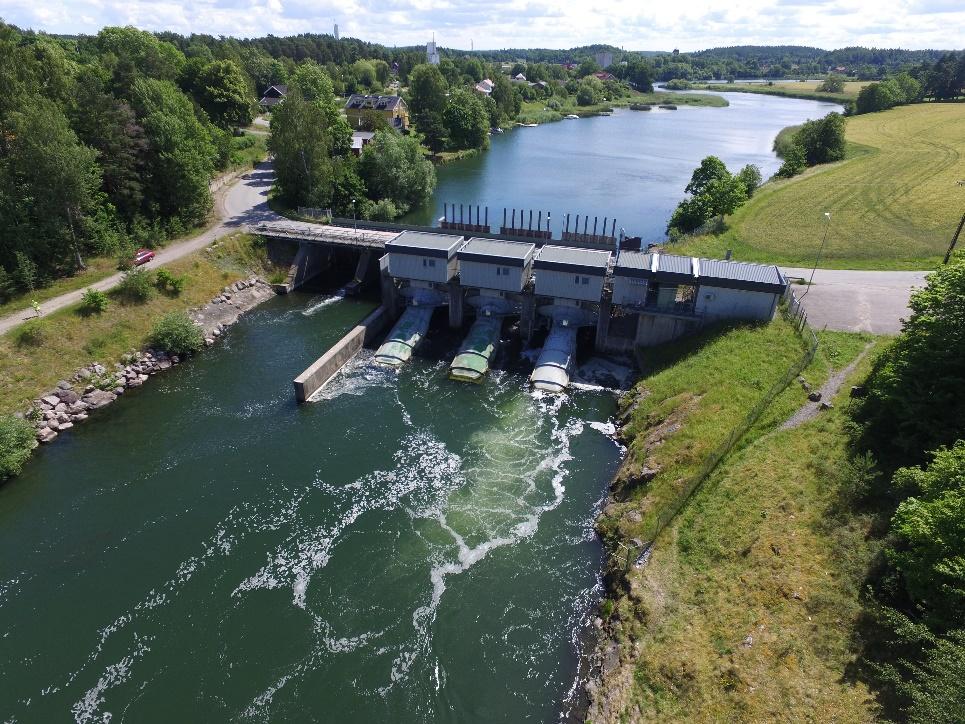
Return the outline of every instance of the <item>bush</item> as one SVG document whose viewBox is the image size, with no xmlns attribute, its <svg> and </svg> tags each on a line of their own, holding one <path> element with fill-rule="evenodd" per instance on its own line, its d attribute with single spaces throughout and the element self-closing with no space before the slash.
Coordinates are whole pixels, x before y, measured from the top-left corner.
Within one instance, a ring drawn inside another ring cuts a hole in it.
<svg viewBox="0 0 965 724">
<path fill-rule="evenodd" d="M 103 292 L 89 287 L 83 294 L 81 302 L 81 310 L 87 314 L 91 314 L 95 313 L 99 314 L 103 312 L 107 309 L 109 302 L 108 296 Z"/>
<path fill-rule="evenodd" d="M 170 354 L 181 355 L 199 351 L 204 345 L 204 339 L 201 329 L 183 312 L 171 312 L 160 319 L 155 323 L 150 336 L 150 343 L 155 347 L 163 350 Z"/>
<path fill-rule="evenodd" d="M 142 304 L 146 302 L 150 299 L 152 292 L 152 275 L 148 272 L 142 269 L 134 268 L 127 272 L 122 281 L 117 288 L 118 294 L 125 300 L 133 303 Z"/>
<path fill-rule="evenodd" d="M 13 276 L 21 290 L 26 291 L 32 291 L 38 286 L 38 269 L 37 265 L 29 256 L 19 251 L 15 253 L 15 264 Z"/>
<path fill-rule="evenodd" d="M 400 211 L 391 199 L 382 199 L 371 204 L 366 210 L 366 218 L 377 221 L 390 221 L 396 218 L 400 215 Z"/>
<path fill-rule="evenodd" d="M 14 333 L 14 338 L 17 344 L 21 346 L 39 346 L 47 339 L 47 326 L 46 321 L 38 318 L 34 318 L 27 321 L 16 329 Z"/>
<path fill-rule="evenodd" d="M 156 270 L 155 283 L 156 287 L 163 292 L 169 292 L 175 295 L 180 295 L 184 288 L 186 280 L 184 276 L 175 276 L 165 268 L 162 267 Z"/>
<path fill-rule="evenodd" d="M 738 178 L 744 186 L 748 198 L 752 197 L 756 190 L 760 187 L 762 180 L 762 175 L 758 166 L 751 164 L 744 166 L 737 175 Z"/>
<path fill-rule="evenodd" d="M 911 315 L 904 321 L 901 335 L 876 359 L 867 383 L 867 396 L 856 411 L 856 417 L 863 425 L 865 446 L 877 450 L 879 459 L 888 456 L 891 467 L 925 462 L 925 452 L 954 444 L 962 435 L 962 422 L 965 418 L 965 397 L 962 393 L 962 381 L 965 377 L 965 275 L 965 260 L 956 260 L 930 274 L 925 287 L 914 292 L 910 301 Z"/>
<path fill-rule="evenodd" d="M 665 88 L 669 90 L 687 90 L 693 88 L 693 85 L 687 80 L 676 78 L 665 83 Z"/>
<path fill-rule="evenodd" d="M 35 444 L 34 432 L 30 424 L 26 421 L 13 416 L 5 415 L 0 417 L 0 480 L 17 475 L 21 472 L 22 468 Z"/>
<path fill-rule="evenodd" d="M 817 88 L 818 91 L 830 93 L 842 93 L 844 90 L 844 78 L 840 76 L 832 74 L 827 77 Z"/>
</svg>

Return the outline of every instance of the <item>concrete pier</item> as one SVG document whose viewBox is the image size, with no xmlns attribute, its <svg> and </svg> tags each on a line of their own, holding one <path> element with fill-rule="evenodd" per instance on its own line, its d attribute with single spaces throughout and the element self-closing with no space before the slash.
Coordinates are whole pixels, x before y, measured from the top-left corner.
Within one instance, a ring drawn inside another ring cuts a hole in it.
<svg viewBox="0 0 965 724">
<path fill-rule="evenodd" d="M 380 306 L 355 327 L 313 364 L 293 380 L 297 403 L 305 402 L 322 387 L 349 361 L 353 358 L 372 337 L 383 329 L 388 320 L 387 311 L 384 306 Z"/>
</svg>

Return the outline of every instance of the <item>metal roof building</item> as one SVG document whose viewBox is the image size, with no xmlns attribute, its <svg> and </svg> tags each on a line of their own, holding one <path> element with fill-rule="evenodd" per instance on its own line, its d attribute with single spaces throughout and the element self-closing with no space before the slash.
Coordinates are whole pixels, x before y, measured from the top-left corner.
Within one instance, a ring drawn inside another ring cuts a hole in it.
<svg viewBox="0 0 965 724">
<path fill-rule="evenodd" d="M 611 252 L 560 246 L 546 245 L 540 249 L 533 263 L 536 294 L 563 299 L 593 302 L 599 302 L 602 296 L 603 286 L 611 257 Z"/>
<path fill-rule="evenodd" d="M 658 282 L 677 284 L 694 284 L 759 292 L 782 293 L 788 284 L 777 266 L 737 261 L 711 259 L 664 254 L 622 251 L 614 267 L 613 272 L 614 277 L 625 277 L 651 279 Z"/>
<path fill-rule="evenodd" d="M 536 248 L 533 243 L 517 242 L 498 239 L 472 238 L 456 253 L 459 265 L 460 282 L 463 286 L 511 292 L 520 292 L 529 280 Z"/>
<path fill-rule="evenodd" d="M 440 234 L 412 231 L 404 231 L 387 243 L 385 248 L 388 256 L 388 269 L 391 276 L 397 278 L 430 282 L 446 283 L 456 275 L 457 267 L 456 253 L 463 244 L 463 238 L 458 235 Z"/>
</svg>

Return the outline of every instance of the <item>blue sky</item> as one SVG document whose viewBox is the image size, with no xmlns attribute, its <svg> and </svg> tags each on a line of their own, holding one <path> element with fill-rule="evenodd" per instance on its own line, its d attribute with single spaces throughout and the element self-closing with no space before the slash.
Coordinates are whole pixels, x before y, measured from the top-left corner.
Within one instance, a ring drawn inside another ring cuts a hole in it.
<svg viewBox="0 0 965 724">
<path fill-rule="evenodd" d="M 702 0 L 603 2 L 592 0 L 273 0 L 13 0 L 2 0 L 0 18 L 23 27 L 62 33 L 94 33 L 104 25 L 132 25 L 144 29 L 247 37 L 330 31 L 337 22 L 342 34 L 391 45 L 424 44 L 434 33 L 439 44 L 449 47 L 487 49 L 507 47 L 569 47 L 594 43 L 607 43 L 635 50 L 692 50 L 737 44 L 795 44 L 834 48 L 852 45 L 913 48 L 960 48 L 965 36 L 965 0 L 734 0 L 728 3 Z"/>
</svg>

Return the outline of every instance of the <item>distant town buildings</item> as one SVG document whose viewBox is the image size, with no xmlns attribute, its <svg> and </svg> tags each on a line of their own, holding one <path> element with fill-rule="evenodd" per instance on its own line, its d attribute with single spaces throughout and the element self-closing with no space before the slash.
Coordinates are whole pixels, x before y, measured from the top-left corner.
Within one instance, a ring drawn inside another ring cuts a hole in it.
<svg viewBox="0 0 965 724">
<path fill-rule="evenodd" d="M 493 81 L 487 78 L 481 81 L 475 85 L 475 90 L 480 93 L 487 96 L 491 95 L 494 86 Z"/>
<path fill-rule="evenodd" d="M 426 45 L 427 62 L 432 65 L 439 65 L 440 61 L 440 56 L 437 50 L 434 39 Z"/>
<path fill-rule="evenodd" d="M 600 68 L 605 69 L 613 65 L 613 52 L 601 52 L 594 55 L 594 60 Z"/>
</svg>

